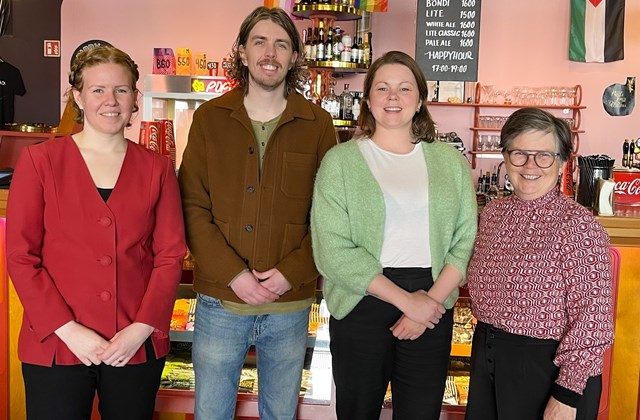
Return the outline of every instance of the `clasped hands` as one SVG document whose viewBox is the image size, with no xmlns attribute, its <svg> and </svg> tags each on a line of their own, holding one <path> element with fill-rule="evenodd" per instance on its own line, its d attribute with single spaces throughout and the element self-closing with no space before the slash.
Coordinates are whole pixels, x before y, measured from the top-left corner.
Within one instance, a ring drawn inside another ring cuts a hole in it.
<svg viewBox="0 0 640 420">
<path fill-rule="evenodd" d="M 75 321 L 71 321 L 54 331 L 81 362 L 87 366 L 98 365 L 102 363 L 115 367 L 124 367 L 155 329 L 145 323 L 134 322 L 117 333 L 108 341 L 93 330 Z"/>
<path fill-rule="evenodd" d="M 291 289 L 291 285 L 277 268 L 273 268 L 263 272 L 259 272 L 255 270 L 243 272 L 236 277 L 230 285 L 231 288 L 238 297 L 247 304 L 255 305 L 273 302 L 286 292 Z"/>
<path fill-rule="evenodd" d="M 446 310 L 443 305 L 434 299 L 424 290 L 419 290 L 409 294 L 407 304 L 402 308 L 403 314 L 398 320 L 390 329 L 392 333 L 396 338 L 404 340 L 414 340 L 418 338 L 425 332 L 427 328 L 433 329 L 439 322 Z"/>
</svg>

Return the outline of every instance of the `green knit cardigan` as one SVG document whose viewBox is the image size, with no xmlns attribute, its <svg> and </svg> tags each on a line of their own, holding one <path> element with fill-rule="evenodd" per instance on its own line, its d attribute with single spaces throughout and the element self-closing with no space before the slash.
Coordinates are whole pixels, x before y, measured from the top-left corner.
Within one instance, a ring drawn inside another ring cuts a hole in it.
<svg viewBox="0 0 640 420">
<path fill-rule="evenodd" d="M 366 294 L 367 287 L 376 275 L 382 273 L 382 267 L 379 260 L 382 248 L 385 217 L 385 206 L 382 192 L 357 145 L 360 140 L 352 140 L 331 148 L 323 159 L 315 181 L 311 215 L 311 228 L 314 259 L 318 269 L 324 278 L 324 297 L 331 315 L 338 319 L 344 318 Z M 469 165 L 465 158 L 452 146 L 436 141 L 432 143 L 420 142 L 428 169 L 429 231 L 433 277 L 435 281 L 446 263 L 453 265 L 463 274 L 462 286 L 466 281 L 466 269 L 471 255 L 477 228 L 477 205 Z M 451 308 L 458 297 L 457 287 L 444 303 L 445 308 Z"/>
</svg>

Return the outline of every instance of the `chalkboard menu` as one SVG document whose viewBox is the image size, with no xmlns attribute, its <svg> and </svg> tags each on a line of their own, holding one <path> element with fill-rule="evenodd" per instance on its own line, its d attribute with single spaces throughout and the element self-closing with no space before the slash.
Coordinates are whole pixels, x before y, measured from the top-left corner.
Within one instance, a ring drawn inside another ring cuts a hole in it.
<svg viewBox="0 0 640 420">
<path fill-rule="evenodd" d="M 417 0 L 416 50 L 415 58 L 425 74 L 427 80 L 460 81 L 477 81 L 480 22 L 481 6 L 481 0 Z"/>
</svg>

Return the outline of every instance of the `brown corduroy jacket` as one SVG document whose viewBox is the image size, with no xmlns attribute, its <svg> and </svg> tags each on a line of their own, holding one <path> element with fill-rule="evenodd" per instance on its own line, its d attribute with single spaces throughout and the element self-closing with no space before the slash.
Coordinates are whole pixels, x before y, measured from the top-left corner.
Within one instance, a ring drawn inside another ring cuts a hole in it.
<svg viewBox="0 0 640 420">
<path fill-rule="evenodd" d="M 283 295 L 277 302 L 297 301 L 313 296 L 318 275 L 312 256 L 309 228 L 309 215 L 315 174 L 326 151 L 336 144 L 336 134 L 329 114 L 297 93 L 288 95 L 287 105 L 266 147 L 260 175 L 258 147 L 251 123 L 243 104 L 243 93 L 239 88 L 200 106 L 195 112 L 179 173 L 188 245 L 195 258 L 194 288 L 196 292 L 224 300 L 242 302 L 228 286 L 229 282 L 244 269 L 255 269 L 261 272 L 276 267 L 292 285 L 292 289 Z"/>
</svg>

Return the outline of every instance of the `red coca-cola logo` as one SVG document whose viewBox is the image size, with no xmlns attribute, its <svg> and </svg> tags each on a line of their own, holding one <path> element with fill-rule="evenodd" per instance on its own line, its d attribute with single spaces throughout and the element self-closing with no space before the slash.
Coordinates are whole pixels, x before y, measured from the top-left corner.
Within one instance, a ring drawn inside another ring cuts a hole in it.
<svg viewBox="0 0 640 420">
<path fill-rule="evenodd" d="M 147 147 L 151 150 L 155 152 L 160 152 L 159 137 L 159 130 L 158 123 L 149 123 L 149 132 L 148 145 Z"/>
<path fill-rule="evenodd" d="M 640 178 L 636 178 L 629 181 L 621 181 L 615 182 L 615 186 L 614 189 L 615 193 L 624 194 L 622 195 L 640 196 Z"/>
<path fill-rule="evenodd" d="M 640 171 L 618 170 L 614 169 L 613 176 L 615 184 L 614 189 L 614 202 L 618 205 L 631 205 L 635 206 L 640 205 Z"/>
</svg>

